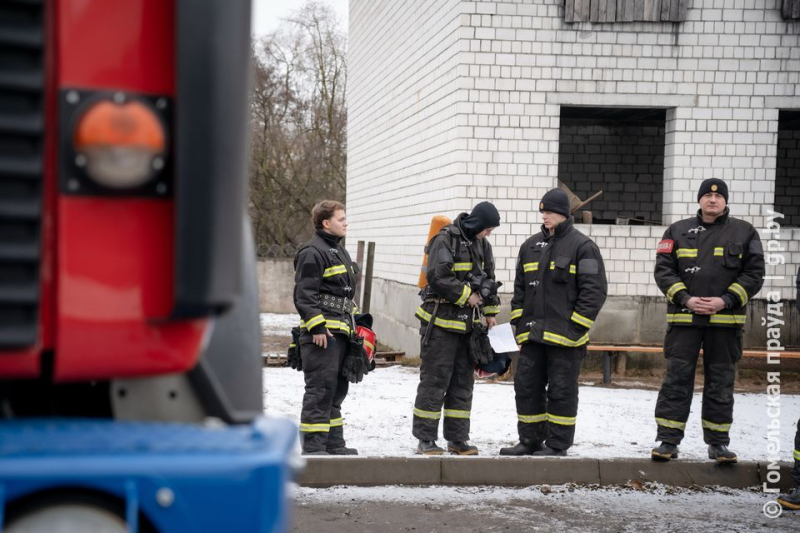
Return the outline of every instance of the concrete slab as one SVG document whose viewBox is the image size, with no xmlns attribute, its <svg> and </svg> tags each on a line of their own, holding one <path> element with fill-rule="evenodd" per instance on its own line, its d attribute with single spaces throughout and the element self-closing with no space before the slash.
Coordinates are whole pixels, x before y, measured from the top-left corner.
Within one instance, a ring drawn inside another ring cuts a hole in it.
<svg viewBox="0 0 800 533">
<path fill-rule="evenodd" d="M 598 460 L 579 458 L 534 458 L 530 457 L 458 458 L 446 458 L 442 459 L 442 484 L 459 485 L 527 486 L 545 484 L 561 484 L 571 482 L 586 484 L 600 484 Z"/>
<path fill-rule="evenodd" d="M 327 487 L 335 485 L 374 486 L 387 485 L 436 485 L 441 483 L 441 472 L 440 459 L 435 457 L 396 458 L 390 457 L 354 457 L 306 457 L 306 466 L 297 480 L 300 485 L 311 487 Z"/>
<path fill-rule="evenodd" d="M 736 465 L 719 465 L 710 462 L 676 461 L 659 463 L 646 459 L 599 460 L 584 458 L 481 457 L 308 457 L 306 467 L 297 480 L 302 486 L 327 487 L 335 485 L 371 486 L 390 485 L 460 485 L 523 486 L 572 483 L 611 486 L 624 486 L 635 480 L 642 483 L 653 482 L 679 487 L 702 486 L 719 486 L 738 488 L 761 486 L 766 477 L 766 463 L 740 463 Z M 777 488 L 784 491 L 791 486 L 790 465 L 783 463 L 781 467 L 781 478 Z"/>
</svg>

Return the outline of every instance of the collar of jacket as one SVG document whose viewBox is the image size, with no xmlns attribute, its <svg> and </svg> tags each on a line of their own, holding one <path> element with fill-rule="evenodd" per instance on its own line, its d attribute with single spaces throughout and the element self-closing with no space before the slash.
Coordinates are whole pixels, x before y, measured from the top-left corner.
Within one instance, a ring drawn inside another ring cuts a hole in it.
<svg viewBox="0 0 800 533">
<path fill-rule="evenodd" d="M 462 220 L 468 216 L 468 213 L 462 213 L 457 216 L 453 223 L 454 228 L 456 229 L 458 234 L 464 239 L 468 241 L 473 242 L 475 238 L 471 239 L 463 229 L 461 225 Z"/>
<path fill-rule="evenodd" d="M 332 247 L 335 247 L 341 243 L 342 238 L 333 235 L 321 229 L 316 231 L 316 234 Z"/>
<path fill-rule="evenodd" d="M 729 209 L 726 205 L 726 207 L 722 214 L 715 219 L 714 223 L 710 224 L 703 222 L 702 212 L 699 208 L 696 216 L 699 224 L 704 226 L 723 225 L 728 223 L 729 219 Z"/>
<path fill-rule="evenodd" d="M 547 240 L 552 237 L 559 238 L 563 237 L 573 229 L 574 221 L 574 217 L 570 216 L 570 217 L 561 223 L 556 227 L 553 235 L 551 235 L 548 229 L 543 224 L 541 227 L 542 232 L 544 236 L 545 240 Z"/>
</svg>

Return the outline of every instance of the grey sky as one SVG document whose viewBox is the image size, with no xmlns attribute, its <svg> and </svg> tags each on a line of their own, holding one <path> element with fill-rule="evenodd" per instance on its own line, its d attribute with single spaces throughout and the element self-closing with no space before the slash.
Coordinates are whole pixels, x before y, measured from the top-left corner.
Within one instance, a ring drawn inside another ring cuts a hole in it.
<svg viewBox="0 0 800 533">
<path fill-rule="evenodd" d="M 300 8 L 305 0 L 252 0 L 253 10 L 252 34 L 256 36 L 261 36 L 275 29 L 280 24 L 280 19 L 289 16 L 291 12 Z M 348 23 L 348 6 L 349 0 L 322 0 L 331 6 L 341 19 L 343 27 L 346 31 Z"/>
</svg>

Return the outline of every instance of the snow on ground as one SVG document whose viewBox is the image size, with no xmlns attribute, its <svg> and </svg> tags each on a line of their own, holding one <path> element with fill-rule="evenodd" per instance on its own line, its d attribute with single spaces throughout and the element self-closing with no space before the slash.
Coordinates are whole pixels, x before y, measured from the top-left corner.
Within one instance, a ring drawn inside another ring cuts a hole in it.
<svg viewBox="0 0 800 533">
<path fill-rule="evenodd" d="M 379 368 L 367 375 L 361 383 L 350 385 L 349 393 L 343 404 L 346 441 L 364 456 L 412 456 L 417 443 L 411 434 L 412 410 L 419 378 L 419 368 L 394 366 Z M 648 457 L 656 435 L 654 412 L 658 391 L 580 386 L 575 443 L 569 452 L 571 456 L 593 458 Z M 497 455 L 500 448 L 517 442 L 513 383 L 477 381 L 474 390 L 471 423 L 471 442 L 479 447 L 481 455 Z M 734 421 L 731 432 L 731 447 L 742 460 L 757 461 L 767 458 L 767 398 L 765 394 L 735 394 Z M 288 417 L 298 424 L 304 389 L 303 373 L 287 367 L 264 368 L 265 414 Z M 701 393 L 694 396 L 685 439 L 680 447 L 683 458 L 708 460 L 700 423 Z M 800 395 L 781 395 L 781 449 L 784 460 L 790 461 L 796 424 L 800 412 Z M 260 320 L 265 335 L 286 335 L 299 321 L 299 315 L 263 313 Z"/>
<path fill-rule="evenodd" d="M 379 503 L 383 509 L 401 504 L 407 507 L 407 525 L 406 531 L 446 531 L 456 515 L 467 514 L 479 531 L 498 531 L 513 528 L 519 531 L 614 531 L 636 532 L 649 531 L 667 532 L 750 531 L 756 530 L 783 531 L 800 531 L 800 516 L 787 511 L 777 518 L 768 518 L 764 513 L 765 504 L 771 512 L 773 497 L 756 490 L 739 490 L 717 487 L 697 490 L 681 489 L 648 483 L 643 490 L 620 488 L 577 487 L 565 485 L 519 488 L 487 487 L 406 487 L 400 486 L 378 487 L 334 487 L 326 489 L 296 488 L 295 501 L 300 509 L 308 507 L 322 513 L 335 504 L 348 515 L 360 517 L 357 505 L 362 502 Z M 422 524 L 415 520 L 415 508 L 428 510 L 429 522 Z M 336 525 L 338 531 L 349 531 L 346 519 Z"/>
<path fill-rule="evenodd" d="M 345 419 L 345 437 L 349 445 L 358 448 L 361 455 L 378 456 L 404 456 L 413 454 L 416 443 L 411 434 L 413 404 L 419 379 L 418 368 L 393 366 L 379 368 L 367 375 L 361 383 L 350 385 L 349 393 L 343 404 L 343 415 Z M 647 457 L 654 443 L 656 430 L 654 414 L 657 391 L 606 388 L 582 386 L 580 390 L 575 442 L 570 451 L 571 456 L 592 458 Z M 504 383 L 475 382 L 471 422 L 471 442 L 479 447 L 481 455 L 498 455 L 499 448 L 517 442 L 516 419 L 513 385 Z M 767 453 L 767 394 L 736 394 L 731 448 L 745 461 L 765 460 Z M 286 416 L 298 423 L 304 388 L 303 373 L 284 367 L 264 368 L 265 410 L 268 415 Z M 681 446 L 682 458 L 707 459 L 700 423 L 701 394 L 695 394 L 685 440 Z M 781 396 L 781 450 L 786 461 L 791 458 L 796 421 L 800 413 L 800 396 Z"/>
</svg>

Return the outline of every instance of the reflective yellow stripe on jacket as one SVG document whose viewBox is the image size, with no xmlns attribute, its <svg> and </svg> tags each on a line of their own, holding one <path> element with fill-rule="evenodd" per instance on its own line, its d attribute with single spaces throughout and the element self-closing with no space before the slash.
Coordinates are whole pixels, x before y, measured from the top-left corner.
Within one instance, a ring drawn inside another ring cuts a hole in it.
<svg viewBox="0 0 800 533">
<path fill-rule="evenodd" d="M 728 290 L 732 292 L 738 296 L 741 302 L 741 305 L 744 306 L 746 305 L 749 299 L 746 291 L 739 283 L 734 283 L 728 287 Z"/>
<path fill-rule="evenodd" d="M 710 316 L 709 324 L 714 324 L 739 325 L 744 325 L 746 322 L 746 315 L 730 315 L 716 314 Z"/>
<path fill-rule="evenodd" d="M 516 309 L 511 311 L 510 317 L 512 320 L 521 317 L 523 312 L 523 309 Z"/>
<path fill-rule="evenodd" d="M 539 263 L 537 262 L 533 262 L 531 263 L 527 263 L 523 265 L 523 268 L 524 272 L 530 272 L 538 270 L 538 267 Z"/>
<path fill-rule="evenodd" d="M 466 332 L 466 323 L 461 321 L 447 320 L 437 317 L 436 317 L 433 323 L 437 326 L 447 329 Z M 424 310 L 421 306 L 416 311 L 416 316 L 429 323 L 432 315 Z"/>
<path fill-rule="evenodd" d="M 455 303 L 456 305 L 463 306 L 469 298 L 471 294 L 471 290 L 468 285 L 465 284 L 463 288 L 462 293 L 458 300 Z"/>
<path fill-rule="evenodd" d="M 323 273 L 323 278 L 331 277 L 332 276 L 342 274 L 346 274 L 348 269 L 343 265 L 337 265 L 332 267 L 326 268 Z"/>
<path fill-rule="evenodd" d="M 455 263 L 452 269 L 452 271 L 457 272 L 471 271 L 472 267 L 472 263 L 468 262 L 458 262 L 460 263 Z"/>
<path fill-rule="evenodd" d="M 569 272 L 572 274 L 576 274 L 577 270 L 576 269 L 576 265 L 570 263 L 569 268 Z M 556 268 L 555 266 L 555 262 L 551 260 L 550 266 L 550 270 L 554 270 Z"/>
<path fill-rule="evenodd" d="M 677 249 L 676 254 L 678 258 L 694 258 L 698 257 L 698 249 L 682 248 L 684 249 Z"/>
<path fill-rule="evenodd" d="M 676 293 L 682 290 L 688 290 L 686 285 L 682 282 L 678 282 L 669 287 L 666 293 L 666 295 L 671 302 Z"/>
<path fill-rule="evenodd" d="M 310 330 L 320 324 L 324 324 L 326 321 L 323 315 L 319 314 L 305 322 L 301 321 L 301 328 L 304 328 Z"/>
<path fill-rule="evenodd" d="M 693 314 L 679 313 L 672 314 L 668 313 L 667 316 L 667 323 L 686 323 L 691 324 L 693 321 Z"/>
<path fill-rule="evenodd" d="M 577 340 L 574 341 L 568 338 L 548 331 L 544 331 L 543 340 L 549 342 L 560 345 L 570 347 L 577 347 L 581 346 L 589 341 L 588 333 L 584 335 Z"/>
<path fill-rule="evenodd" d="M 571 320 L 576 323 L 588 328 L 592 328 L 594 321 L 588 318 L 583 316 L 576 312 L 573 312 L 571 316 Z"/>
</svg>

